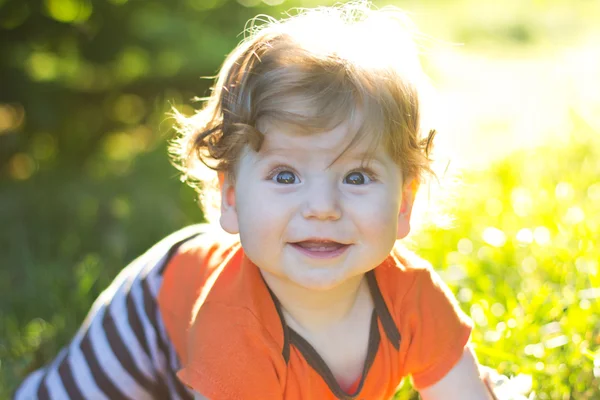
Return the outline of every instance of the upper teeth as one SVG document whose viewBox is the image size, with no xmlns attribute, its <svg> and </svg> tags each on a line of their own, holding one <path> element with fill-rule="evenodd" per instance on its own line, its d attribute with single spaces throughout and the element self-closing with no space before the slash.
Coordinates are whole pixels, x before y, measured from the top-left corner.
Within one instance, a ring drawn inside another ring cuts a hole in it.
<svg viewBox="0 0 600 400">
<path fill-rule="evenodd" d="M 322 242 L 306 241 L 304 242 L 297 243 L 302 247 L 304 248 L 308 248 L 312 250 L 327 250 L 341 246 L 342 245 L 336 242 Z"/>
</svg>

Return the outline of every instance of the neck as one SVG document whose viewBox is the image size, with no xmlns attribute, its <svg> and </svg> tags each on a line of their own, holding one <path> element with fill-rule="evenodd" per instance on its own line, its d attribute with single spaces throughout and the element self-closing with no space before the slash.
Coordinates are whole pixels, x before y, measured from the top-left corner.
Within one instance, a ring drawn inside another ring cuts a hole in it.
<svg viewBox="0 0 600 400">
<path fill-rule="evenodd" d="M 354 277 L 335 287 L 327 290 L 319 291 L 310 290 L 261 270 L 264 280 L 280 302 L 285 319 L 289 326 L 296 330 L 314 333 L 323 332 L 337 325 L 342 324 L 357 306 L 371 305 L 370 295 L 364 274 Z"/>
</svg>

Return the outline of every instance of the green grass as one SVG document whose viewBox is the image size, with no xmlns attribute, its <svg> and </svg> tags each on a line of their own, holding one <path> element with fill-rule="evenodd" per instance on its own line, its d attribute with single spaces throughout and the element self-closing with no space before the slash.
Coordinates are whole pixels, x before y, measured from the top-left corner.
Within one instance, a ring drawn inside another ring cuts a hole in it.
<svg viewBox="0 0 600 400">
<path fill-rule="evenodd" d="M 600 376 L 594 376 L 594 357 L 600 363 L 600 290 L 599 260 L 600 250 L 597 245 L 600 238 L 600 136 L 574 115 L 575 130 L 568 145 L 555 145 L 516 153 L 485 170 L 465 176 L 465 184 L 458 196 L 454 226 L 450 229 L 429 229 L 414 239 L 416 250 L 438 268 L 476 324 L 473 341 L 481 362 L 497 368 L 500 372 L 509 376 L 521 373 L 532 375 L 536 394 L 538 399 L 595 399 L 600 397 Z"/>
</svg>

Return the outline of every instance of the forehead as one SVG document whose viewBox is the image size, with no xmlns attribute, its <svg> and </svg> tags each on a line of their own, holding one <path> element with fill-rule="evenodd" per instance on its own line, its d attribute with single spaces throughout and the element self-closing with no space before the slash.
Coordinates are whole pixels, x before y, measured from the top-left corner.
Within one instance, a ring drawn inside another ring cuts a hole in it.
<svg viewBox="0 0 600 400">
<path fill-rule="evenodd" d="M 259 158 L 267 158 L 273 156 L 279 156 L 299 158 L 307 160 L 318 158 L 328 158 L 330 165 L 341 159 L 359 160 L 366 163 L 373 161 L 378 161 L 383 163 L 391 161 L 380 139 L 367 132 L 361 131 L 362 126 L 362 120 L 358 118 L 353 121 L 344 121 L 330 130 L 309 132 L 289 126 L 278 124 L 265 124 L 263 128 L 264 136 L 264 141 L 258 154 Z"/>
</svg>

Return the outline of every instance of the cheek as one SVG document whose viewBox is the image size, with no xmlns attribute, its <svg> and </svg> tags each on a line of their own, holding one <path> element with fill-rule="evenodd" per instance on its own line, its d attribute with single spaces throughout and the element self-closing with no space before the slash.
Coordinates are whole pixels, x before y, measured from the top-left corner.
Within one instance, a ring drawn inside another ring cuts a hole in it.
<svg viewBox="0 0 600 400">
<path fill-rule="evenodd" d="M 397 214 L 390 209 L 384 210 L 383 208 L 378 210 L 374 210 L 365 220 L 363 224 L 368 232 L 375 238 L 381 237 L 381 235 L 385 235 L 393 233 L 395 237 L 398 219 L 397 218 Z"/>
<path fill-rule="evenodd" d="M 379 196 L 374 196 L 367 198 L 361 199 L 352 207 L 355 221 L 361 226 L 362 230 L 368 232 L 376 237 L 385 234 L 389 231 L 395 233 L 397 226 L 398 215 L 400 206 L 400 202 L 398 198 L 387 195 L 383 193 Z"/>
<path fill-rule="evenodd" d="M 251 193 L 247 191 L 240 199 L 237 209 L 240 228 L 240 237 L 245 253 L 255 264 L 268 271 L 276 272 L 280 263 L 282 244 L 288 234 L 288 228 L 286 210 L 282 208 L 277 199 L 262 193 Z"/>
<path fill-rule="evenodd" d="M 284 226 L 286 212 L 285 205 L 277 196 L 271 196 L 263 190 L 240 187 L 240 196 L 238 196 L 237 210 L 240 227 L 248 236 L 263 237 L 270 235 L 280 235 Z"/>
</svg>

